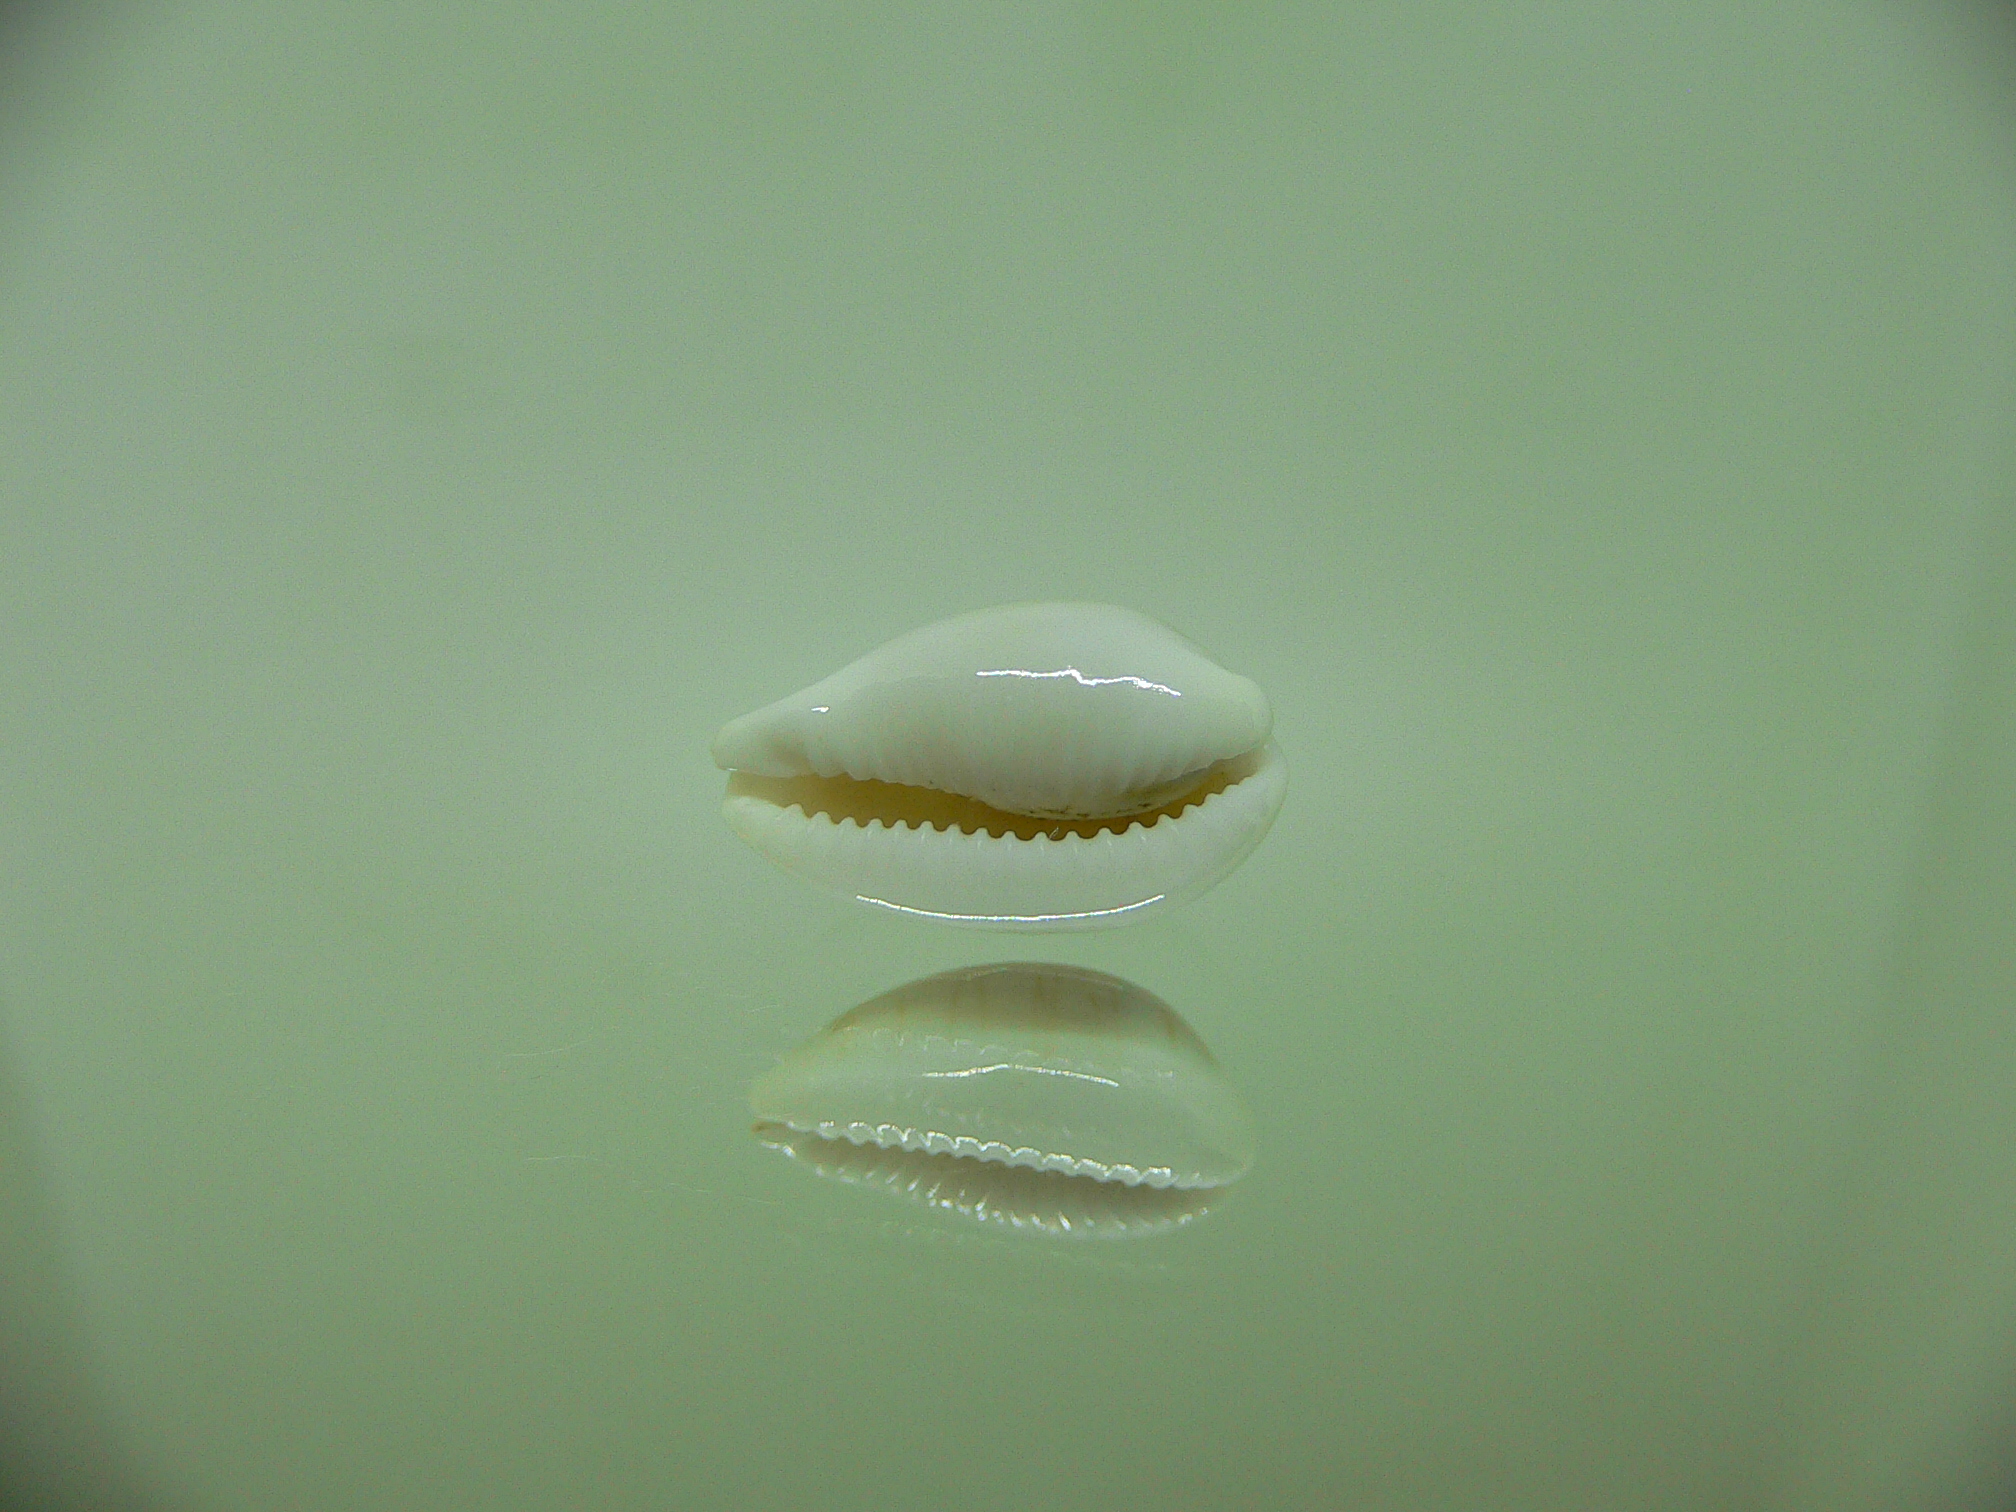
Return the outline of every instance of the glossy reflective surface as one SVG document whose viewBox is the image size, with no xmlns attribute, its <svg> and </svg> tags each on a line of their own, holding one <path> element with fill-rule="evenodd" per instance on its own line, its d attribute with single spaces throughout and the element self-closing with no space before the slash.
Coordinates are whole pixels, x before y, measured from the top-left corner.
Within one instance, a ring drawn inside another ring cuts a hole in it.
<svg viewBox="0 0 2016 1512">
<path fill-rule="evenodd" d="M 816 684 L 727 725 L 712 743 L 716 765 L 760 776 L 846 778 L 954 793 L 1009 814 L 1062 820 L 1120 818 L 1153 810 L 1188 789 L 1213 765 L 1259 750 L 1272 732 L 1273 712 L 1259 686 L 1218 666 L 1180 636 L 1135 611 L 1097 603 L 1029 603 L 974 610 L 903 634 Z"/>
<path fill-rule="evenodd" d="M 233 3 L 79 4 L 0 10 L 0 1054 L 2 1362 L 49 1361 L 49 1391 L 0 1397 L 72 1469 L 124 1460 L 83 1502 L 203 1512 L 663 1512 L 706 1494 L 719 1512 L 1265 1507 L 1363 1512 L 1896 1512 L 1929 1486 L 1955 1508 L 2007 1432 L 2016 1242 L 2010 782 L 2016 405 L 2016 94 L 2000 9 L 1881 3 L 935 6 Z M 1294 787 L 1269 840 L 1191 904 L 1026 951 L 805 886 L 730 834 L 707 744 L 725 722 L 916 625 L 1029 598 L 1132 605 L 1267 690 Z M 1020 952 L 1124 977 L 1176 1005 L 1245 1093 L 1260 1155 L 1211 1216 L 1133 1244 L 1045 1243 L 813 1175 L 751 1139 L 746 1089 L 846 1006 L 922 976 Z"/>
<path fill-rule="evenodd" d="M 894 789 L 894 801 L 862 818 L 867 806 L 884 802 L 883 784 L 731 777 L 722 810 L 732 831 L 786 870 L 865 905 L 927 921 L 987 929 L 1038 932 L 1078 931 L 1134 923 L 1206 891 L 1238 867 L 1267 834 L 1286 796 L 1286 764 L 1271 743 L 1253 756 L 1215 766 L 1182 798 L 1132 820 L 1064 821 L 1019 819 L 919 788 Z"/>
<path fill-rule="evenodd" d="M 1274 714 L 1259 686 L 1212 663 L 1195 646 L 1138 612 L 1096 603 L 1025 603 L 971 611 L 899 636 L 818 683 L 730 723 L 714 738 L 714 762 L 732 773 L 723 812 L 735 834 L 788 870 L 864 903 L 931 920 L 1000 929 L 1069 930 L 1139 922 L 1151 910 L 1201 894 L 1239 865 L 1271 827 L 1286 790 L 1286 765 L 1269 737 Z"/>
<path fill-rule="evenodd" d="M 750 1107 L 758 1121 L 834 1141 L 1020 1167 L 1061 1176 L 1128 1186 L 1206 1188 L 1227 1185 L 1245 1173 L 1253 1158 L 1253 1132 L 1243 1099 L 1189 1027 L 1165 1003 L 1128 981 L 1070 966 L 1019 963 L 965 968 L 909 983 L 850 1010 L 751 1086 Z"/>
<path fill-rule="evenodd" d="M 1222 1188 L 1133 1186 L 961 1157 L 831 1139 L 776 1124 L 758 1124 L 756 1134 L 763 1146 L 802 1164 L 821 1177 L 876 1193 L 886 1193 L 946 1216 L 1006 1232 L 1056 1239 L 1142 1239 L 1170 1233 L 1207 1215 L 1222 1198 Z"/>
</svg>

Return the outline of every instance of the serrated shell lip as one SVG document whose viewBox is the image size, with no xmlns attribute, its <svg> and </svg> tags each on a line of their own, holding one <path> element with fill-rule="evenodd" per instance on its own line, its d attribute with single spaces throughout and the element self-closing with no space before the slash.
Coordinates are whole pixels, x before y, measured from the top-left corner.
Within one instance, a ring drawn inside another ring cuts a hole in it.
<svg viewBox="0 0 2016 1512">
<path fill-rule="evenodd" d="M 826 1140 L 922 1154 L 945 1155 L 1127 1186 L 1163 1188 L 1205 1189 L 1225 1183 L 1208 1181 L 1195 1174 L 1180 1174 L 1168 1165 L 1142 1167 L 1126 1162 L 1104 1163 L 1094 1159 L 1050 1151 L 911 1126 L 825 1120 L 815 1122 L 784 1121 L 784 1126 L 798 1133 L 813 1134 Z"/>
<path fill-rule="evenodd" d="M 1203 892 L 1235 868 L 1267 834 L 1285 796 L 1286 764 L 1271 741 L 1257 756 L 1251 774 L 1177 813 L 1091 835 L 1038 833 L 1032 839 L 874 819 L 865 824 L 731 792 L 722 807 L 730 825 L 745 841 L 780 865 L 870 907 L 912 917 L 979 928 L 1036 931 L 1096 929 L 1131 922 L 1159 907 Z"/>
<path fill-rule="evenodd" d="M 874 1189 L 1001 1232 L 1061 1240 L 1138 1240 L 1178 1230 L 1210 1215 L 1228 1196 L 1228 1187 L 1155 1187 L 1076 1179 L 1045 1171 L 824 1139 L 780 1123 L 758 1123 L 753 1131 L 759 1144 L 844 1184 Z"/>
</svg>

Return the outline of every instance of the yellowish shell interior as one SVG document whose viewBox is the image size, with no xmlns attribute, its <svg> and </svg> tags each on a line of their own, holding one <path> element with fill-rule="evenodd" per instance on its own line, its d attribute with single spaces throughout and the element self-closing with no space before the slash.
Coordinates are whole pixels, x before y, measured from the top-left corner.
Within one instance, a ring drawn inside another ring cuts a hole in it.
<svg viewBox="0 0 2016 1512">
<path fill-rule="evenodd" d="M 1058 839 L 1074 834 L 1090 838 L 1104 832 L 1123 833 L 1135 824 L 1152 825 L 1165 816 L 1173 817 L 1247 778 L 1259 767 L 1259 753 L 1251 753 L 1206 767 L 1180 794 L 1133 813 L 1107 818 L 1069 820 L 1011 813 L 967 796 L 934 789 L 844 777 L 762 777 L 738 771 L 730 773 L 727 796 L 753 796 L 783 808 L 798 807 L 807 815 L 824 814 L 837 822 L 849 819 L 864 827 L 878 818 L 886 827 L 901 824 L 1032 840 L 1039 834 Z"/>
</svg>

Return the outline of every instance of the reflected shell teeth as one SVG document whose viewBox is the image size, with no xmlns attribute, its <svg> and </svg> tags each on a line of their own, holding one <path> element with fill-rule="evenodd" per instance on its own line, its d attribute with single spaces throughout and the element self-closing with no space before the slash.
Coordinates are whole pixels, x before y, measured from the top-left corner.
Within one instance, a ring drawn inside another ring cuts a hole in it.
<svg viewBox="0 0 2016 1512">
<path fill-rule="evenodd" d="M 1257 686 L 1217 666 L 1171 631 L 1129 611 L 1098 605 L 1037 603 L 979 612 L 913 631 L 798 694 L 730 723 L 715 740 L 714 759 L 732 772 L 723 810 L 735 833 L 785 869 L 879 907 L 950 922 L 1009 929 L 1076 929 L 1124 923 L 1161 904 L 1200 893 L 1232 870 L 1263 839 L 1285 795 L 1285 764 L 1269 739 L 1272 712 Z"/>
<path fill-rule="evenodd" d="M 1083 1180 L 1028 1169 L 826 1139 L 775 1125 L 758 1125 L 757 1138 L 767 1148 L 798 1161 L 822 1177 L 853 1187 L 883 1192 L 924 1208 L 999 1232 L 1059 1239 L 1140 1239 L 1171 1232 L 1208 1215 L 1220 1199 L 1222 1189 L 1133 1186 Z"/>
<path fill-rule="evenodd" d="M 1125 980 L 1068 966 L 1019 963 L 948 972 L 897 988 L 845 1014 L 750 1087 L 750 1105 L 761 1132 L 811 1136 L 831 1147 L 823 1159 L 845 1146 L 955 1163 L 1013 1168 L 1083 1186 L 1200 1190 L 1224 1186 L 1243 1176 L 1253 1157 L 1253 1135 L 1243 1101 L 1189 1027 L 1161 1000 Z"/>
<path fill-rule="evenodd" d="M 1179 1185 L 1177 1174 L 1166 1164 L 1143 1169 L 1125 1161 L 1105 1162 L 1006 1142 L 884 1123 L 872 1126 L 859 1122 L 843 1124 L 828 1119 L 807 1130 L 826 1140 L 842 1140 L 857 1145 L 982 1161 L 1129 1186 L 1142 1185 L 1159 1188 Z"/>
</svg>

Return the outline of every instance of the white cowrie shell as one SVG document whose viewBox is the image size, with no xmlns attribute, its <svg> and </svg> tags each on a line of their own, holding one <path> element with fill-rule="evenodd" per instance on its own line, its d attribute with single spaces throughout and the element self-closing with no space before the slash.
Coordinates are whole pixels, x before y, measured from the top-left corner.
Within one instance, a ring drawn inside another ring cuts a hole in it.
<svg viewBox="0 0 2016 1512">
<path fill-rule="evenodd" d="M 1157 906 L 1202 892 L 1232 870 L 1266 834 L 1285 794 L 1285 766 L 1270 740 L 1272 709 L 1257 685 L 1218 666 L 1188 641 L 1133 611 L 1097 604 L 1046 603 L 1008 606 L 957 616 L 899 637 L 809 688 L 728 724 L 713 743 L 716 764 L 732 771 L 723 811 L 735 833 L 783 867 L 869 904 L 930 918 L 997 928 L 1075 929 L 1127 922 Z"/>
</svg>

